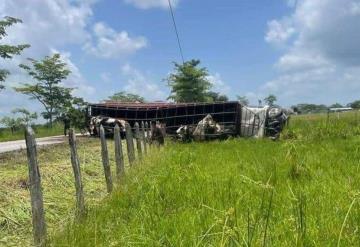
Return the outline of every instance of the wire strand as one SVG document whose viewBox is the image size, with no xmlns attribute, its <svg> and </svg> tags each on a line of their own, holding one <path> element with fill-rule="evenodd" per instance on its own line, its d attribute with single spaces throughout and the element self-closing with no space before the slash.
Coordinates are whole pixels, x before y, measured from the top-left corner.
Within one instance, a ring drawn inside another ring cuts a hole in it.
<svg viewBox="0 0 360 247">
<path fill-rule="evenodd" d="M 179 49 L 181 56 L 183 64 L 185 63 L 183 52 L 180 40 L 178 31 L 176 23 L 175 18 L 173 11 L 172 4 L 171 6 L 171 2 L 172 1 L 168 0 L 169 7 L 171 14 L 174 27 L 174 28 L 176 35 L 179 48 Z"/>
</svg>

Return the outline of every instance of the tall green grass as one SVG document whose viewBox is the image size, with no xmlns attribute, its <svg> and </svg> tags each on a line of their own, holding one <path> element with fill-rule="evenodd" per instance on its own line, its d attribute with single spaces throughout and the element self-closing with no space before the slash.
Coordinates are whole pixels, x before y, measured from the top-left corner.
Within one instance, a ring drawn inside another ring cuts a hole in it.
<svg viewBox="0 0 360 247">
<path fill-rule="evenodd" d="M 32 237 L 31 210 L 29 189 L 27 160 L 25 151 L 0 154 L 0 246 L 32 246 Z M 75 192 L 73 173 L 70 161 L 70 152 L 67 144 L 60 144 L 39 149 L 38 156 L 44 196 L 44 204 L 46 215 L 46 219 L 49 235 L 53 234 L 60 229 L 74 218 Z M 78 152 L 82 170 L 82 176 L 84 187 L 86 202 L 90 205 L 97 205 L 106 195 L 106 190 L 101 162 L 99 139 L 85 139 L 79 138 L 78 142 Z M 109 151 L 113 148 L 112 143 L 109 141 Z M 113 153 L 111 152 L 111 159 L 113 160 Z M 114 166 L 112 171 L 115 172 Z"/>
<path fill-rule="evenodd" d="M 360 187 L 360 140 L 356 113 L 343 113 L 338 120 L 337 115 L 310 115 L 293 117 L 288 128 L 283 133 L 280 141 L 245 139 L 184 144 L 168 143 L 162 150 L 152 149 L 151 154 L 131 169 L 127 166 L 125 178 L 118 184 L 113 194 L 107 196 L 101 161 L 99 139 L 81 140 L 78 145 L 84 183 L 85 197 L 88 210 L 87 217 L 80 222 L 74 222 L 75 192 L 68 147 L 65 143 L 39 150 L 40 171 L 42 176 L 46 217 L 49 229 L 48 245 L 53 246 L 356 246 L 360 245 L 360 207 L 359 203 Z M 0 246 L 30 246 L 32 241 L 31 228 L 31 215 L 27 177 L 26 153 L 21 152 L 0 155 Z M 110 161 L 114 173 L 113 141 L 109 140 Z"/>
<path fill-rule="evenodd" d="M 360 206 L 359 201 L 360 189 L 360 160 L 358 126 L 353 122 L 354 115 L 349 114 L 326 123 L 327 117 L 319 116 L 295 117 L 279 143 L 267 140 L 238 139 L 216 142 L 169 145 L 158 153 L 154 153 L 127 174 L 126 178 L 116 191 L 99 206 L 90 208 L 87 218 L 81 223 L 71 223 L 59 234 L 51 238 L 51 246 L 299 246 L 360 246 Z M 323 131 L 319 135 L 316 130 Z"/>
</svg>

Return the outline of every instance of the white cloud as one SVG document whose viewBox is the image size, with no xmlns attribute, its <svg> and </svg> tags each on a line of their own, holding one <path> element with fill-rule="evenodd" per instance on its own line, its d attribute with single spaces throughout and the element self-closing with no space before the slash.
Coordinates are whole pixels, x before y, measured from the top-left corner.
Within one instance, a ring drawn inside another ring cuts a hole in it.
<svg viewBox="0 0 360 247">
<path fill-rule="evenodd" d="M 31 44 L 31 48 L 27 50 L 27 54 L 31 55 L 42 56 L 47 55 L 49 51 L 52 47 L 57 47 L 69 44 L 80 44 L 86 41 L 88 34 L 85 29 L 90 17 L 92 16 L 92 9 L 89 1 L 50 0 L 33 0 L 29 1 L 17 0 L 2 0 L 0 6 L 0 16 L 12 16 L 22 19 L 23 23 L 15 25 L 9 28 L 9 35 L 2 41 L 13 43 L 27 43 Z"/>
<path fill-rule="evenodd" d="M 145 99 L 150 100 L 165 100 L 166 98 L 166 93 L 160 88 L 158 84 L 152 82 L 141 72 L 129 64 L 125 64 L 121 69 L 122 75 L 126 77 L 127 79 L 126 84 L 123 88 L 125 91 L 143 96 Z"/>
<path fill-rule="evenodd" d="M 210 82 L 212 84 L 212 88 L 211 91 L 212 91 L 227 95 L 230 93 L 230 88 L 222 79 L 220 74 L 218 73 L 214 73 L 216 74 L 210 75 L 207 78 Z"/>
<path fill-rule="evenodd" d="M 168 0 L 125 0 L 126 3 L 131 4 L 138 8 L 142 9 L 157 8 L 168 8 Z M 180 0 L 171 0 L 172 7 L 176 7 L 178 5 L 179 1 Z"/>
<path fill-rule="evenodd" d="M 59 53 L 61 57 L 61 60 L 67 64 L 67 68 L 71 71 L 71 73 L 67 79 L 63 82 L 64 86 L 72 88 L 74 88 L 74 93 L 76 96 L 83 97 L 87 99 L 92 96 L 95 92 L 95 88 L 88 84 L 86 80 L 83 76 L 78 67 L 72 62 L 71 57 L 71 53 L 69 52 L 62 52 L 55 50 L 57 49 L 52 49 L 51 53 L 53 54 L 55 53 Z"/>
<path fill-rule="evenodd" d="M 295 50 L 296 51 L 291 51 L 280 57 L 279 61 L 275 64 L 275 68 L 279 69 L 282 72 L 297 72 L 310 70 L 317 69 L 325 67 L 333 67 L 333 64 L 326 59 L 321 55 L 314 53 L 305 51 L 301 51 Z"/>
<path fill-rule="evenodd" d="M 279 43 L 287 41 L 295 32 L 295 28 L 293 27 L 290 19 L 286 18 L 280 21 L 276 20 L 269 21 L 268 23 L 268 31 L 265 37 L 265 40 L 270 43 Z"/>
<path fill-rule="evenodd" d="M 21 44 L 29 44 L 32 46 L 25 50 L 20 56 L 16 56 L 11 60 L 0 59 L 0 67 L 7 69 L 11 72 L 5 83 L 7 89 L 1 92 L 0 103 L 0 114 L 5 114 L 10 112 L 12 108 L 16 107 L 25 106 L 29 109 L 39 111 L 42 107 L 34 101 L 30 101 L 27 96 L 13 92 L 10 88 L 24 82 L 31 82 L 31 79 L 17 65 L 25 62 L 27 57 L 38 59 L 50 54 L 53 48 L 61 49 L 68 45 L 81 45 L 90 37 L 86 29 L 92 15 L 92 4 L 96 1 L 92 0 L 77 1 L 71 0 L 33 0 L 29 1 L 17 0 L 2 0 L 0 3 L 0 17 L 6 16 L 10 16 L 22 19 L 23 23 L 13 25 L 7 29 L 8 36 L 1 40 L 2 43 Z M 73 72 L 68 81 L 68 85 L 76 86 L 81 95 L 86 96 L 91 94 L 92 89 L 88 85 L 78 69 L 70 59 L 70 53 L 65 53 L 64 59 L 66 59 L 70 68 Z"/>
<path fill-rule="evenodd" d="M 94 37 L 96 43 L 95 45 L 88 41 L 83 48 L 87 52 L 101 58 L 116 58 L 128 55 L 134 53 L 139 50 L 147 46 L 147 42 L 146 38 L 141 36 L 137 37 L 130 37 L 127 31 L 117 32 L 105 24 L 105 23 L 99 22 L 94 25 L 93 29 Z"/>
<path fill-rule="evenodd" d="M 278 77 L 268 82 L 259 89 L 258 94 L 265 95 L 270 92 L 278 95 L 283 103 L 294 103 L 308 101 L 330 103 L 337 101 L 346 103 L 359 97 L 356 93 L 360 91 L 360 80 L 358 76 L 360 69 L 360 35 L 359 31 L 360 23 L 360 1 L 356 0 L 297 0 L 292 14 L 269 22 L 268 31 L 265 37 L 266 41 L 287 47 L 284 54 L 280 57 L 275 66 L 279 73 Z"/>
</svg>

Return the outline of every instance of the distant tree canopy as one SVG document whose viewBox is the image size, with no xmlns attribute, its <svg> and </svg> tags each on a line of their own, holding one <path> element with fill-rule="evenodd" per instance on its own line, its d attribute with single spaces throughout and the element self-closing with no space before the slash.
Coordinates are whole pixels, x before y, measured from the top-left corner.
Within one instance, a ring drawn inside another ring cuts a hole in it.
<svg viewBox="0 0 360 247">
<path fill-rule="evenodd" d="M 322 104 L 318 105 L 317 104 L 313 104 L 301 103 L 303 104 L 298 104 L 291 107 L 295 111 L 301 114 L 316 113 L 323 113 L 328 111 L 328 107 L 327 106 Z"/>
<path fill-rule="evenodd" d="M 0 123 L 4 125 L 5 127 L 10 128 L 12 133 L 19 128 L 34 124 L 33 121 L 37 119 L 37 113 L 32 113 L 26 109 L 24 108 L 16 108 L 11 111 L 13 115 L 12 117 L 7 116 L 0 119 Z"/>
<path fill-rule="evenodd" d="M 145 98 L 139 95 L 125 92 L 126 91 L 121 91 L 117 93 L 116 93 L 108 98 L 111 100 L 113 100 L 123 102 L 138 102 L 143 103 L 145 102 Z"/>
<path fill-rule="evenodd" d="M 11 59 L 14 55 L 18 55 L 26 48 L 30 47 L 30 45 L 26 44 L 18 45 L 14 45 L 2 44 L 4 45 L 0 45 L 0 57 L 4 59 Z M 14 24 L 23 22 L 21 20 L 16 18 L 10 17 L 6 17 L 2 20 L 0 20 L 0 40 L 7 36 L 6 29 L 8 27 L 13 25 Z M 8 70 L 2 69 L 0 67 L 0 91 L 6 87 L 2 84 L 10 73 Z"/>
<path fill-rule="evenodd" d="M 246 106 L 249 105 L 249 101 L 247 97 L 245 96 L 239 96 L 238 94 L 237 99 L 240 103 L 241 104 Z"/>
<path fill-rule="evenodd" d="M 43 118 L 48 119 L 51 127 L 55 117 L 59 115 L 64 107 L 72 100 L 72 88 L 63 87 L 60 83 L 67 78 L 71 71 L 67 69 L 67 64 L 61 61 L 59 53 L 52 56 L 46 56 L 43 60 L 39 61 L 32 59 L 28 59 L 31 63 L 30 66 L 22 64 L 19 66 L 26 71 L 32 78 L 36 80 L 35 84 L 26 83 L 19 87 L 15 88 L 16 91 L 30 96 L 30 98 L 39 101 L 44 106 L 45 110 L 42 114 Z"/>
<path fill-rule="evenodd" d="M 336 103 L 329 106 L 331 108 L 342 108 L 343 106 L 343 105 L 339 103 Z"/>
<path fill-rule="evenodd" d="M 348 106 L 353 108 L 356 109 L 360 109 L 360 100 L 356 100 L 356 101 L 349 103 Z"/>
<path fill-rule="evenodd" d="M 229 101 L 228 97 L 226 95 L 211 91 L 210 90 L 207 94 L 208 99 L 206 100 L 209 102 L 225 102 Z"/>
<path fill-rule="evenodd" d="M 38 116 L 36 112 L 33 112 L 33 113 L 28 110 L 24 108 L 16 108 L 12 110 L 12 113 L 19 116 L 17 119 L 20 124 L 25 126 L 30 125 L 32 125 L 34 120 L 35 120 L 39 117 Z"/>
<path fill-rule="evenodd" d="M 211 83 L 208 79 L 208 72 L 206 68 L 199 68 L 200 60 L 191 60 L 181 64 L 175 63 L 175 68 L 173 73 L 166 79 L 169 87 L 171 88 L 171 95 L 167 98 L 173 100 L 176 102 L 205 102 L 209 100 L 208 94 L 211 87 Z"/>
<path fill-rule="evenodd" d="M 275 106 L 274 105 L 277 100 L 277 97 L 275 95 L 271 94 L 270 95 L 265 98 L 264 97 L 264 101 L 267 105 L 271 106 Z"/>
</svg>

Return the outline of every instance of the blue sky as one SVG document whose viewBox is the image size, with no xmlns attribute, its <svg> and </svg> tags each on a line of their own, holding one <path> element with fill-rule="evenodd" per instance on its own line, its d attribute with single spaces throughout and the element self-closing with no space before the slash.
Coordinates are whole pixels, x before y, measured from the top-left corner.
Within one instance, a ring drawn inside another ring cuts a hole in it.
<svg viewBox="0 0 360 247">
<path fill-rule="evenodd" d="M 185 59 L 200 59 L 203 66 L 207 67 L 215 90 L 227 94 L 231 99 L 235 99 L 236 95 L 246 95 L 254 105 L 270 93 L 277 95 L 280 103 L 285 106 L 303 102 L 322 103 L 328 104 L 338 102 L 345 104 L 360 97 L 360 1 L 355 0 L 207 0 L 172 0 Z M 38 59 L 58 51 L 73 72 L 64 85 L 77 87 L 76 94 L 92 102 L 104 99 L 116 91 L 125 90 L 142 95 L 149 100 L 165 100 L 170 91 L 163 80 L 173 70 L 173 61 L 181 61 L 171 18 L 166 0 L 3 0 L 0 4 L 0 16 L 14 16 L 22 19 L 24 23 L 10 28 L 8 37 L 0 42 L 30 43 L 33 47 L 11 61 L 1 61 L 0 66 L 9 69 L 12 73 L 5 84 L 8 88 L 0 94 L 0 115 L 8 114 L 14 107 L 25 106 L 38 110 L 41 106 L 14 92 L 11 87 L 30 80 L 17 66 L 29 56 Z"/>
</svg>

